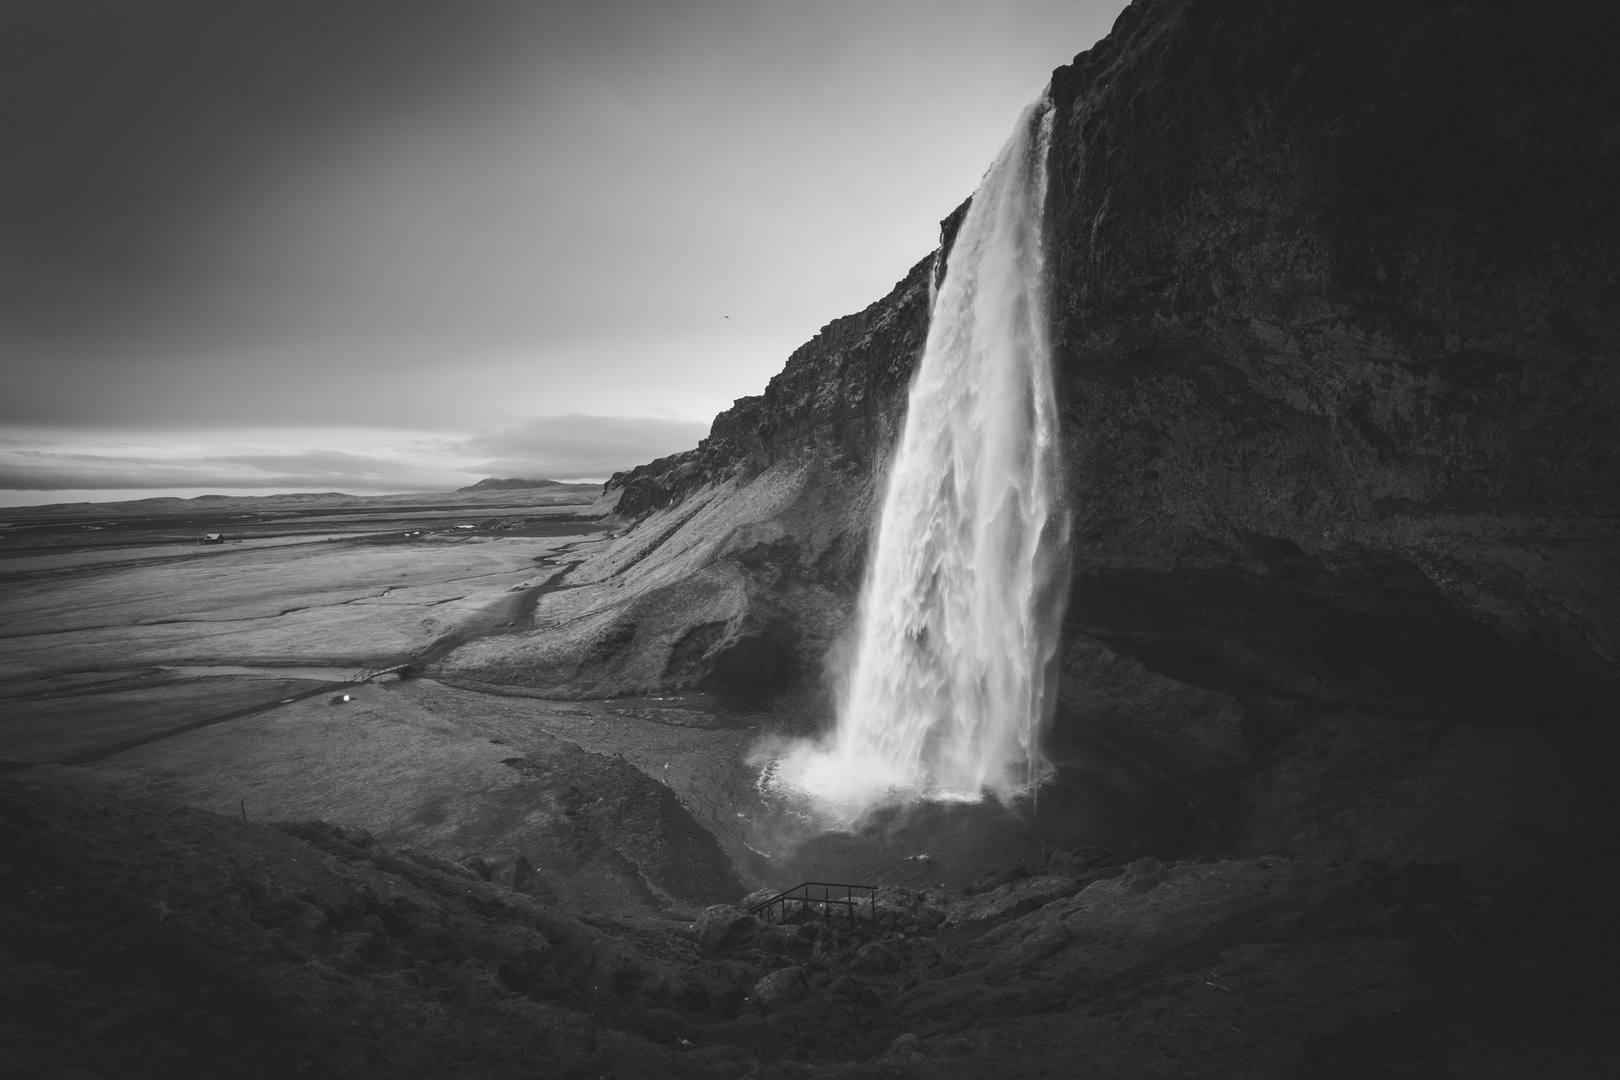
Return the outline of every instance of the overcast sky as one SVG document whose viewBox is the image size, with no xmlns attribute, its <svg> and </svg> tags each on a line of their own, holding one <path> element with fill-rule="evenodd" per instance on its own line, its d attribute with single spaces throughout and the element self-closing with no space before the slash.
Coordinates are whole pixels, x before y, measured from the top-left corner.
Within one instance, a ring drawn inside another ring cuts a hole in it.
<svg viewBox="0 0 1620 1080">
<path fill-rule="evenodd" d="M 936 243 L 937 222 L 968 194 L 1050 72 L 1108 31 L 1121 0 L 644 0 L 0 0 L 0 504 L 218 491 L 446 489 L 490 475 L 595 478 L 692 445 L 734 397 L 759 393 L 792 351 L 830 320 L 876 300 Z"/>
</svg>

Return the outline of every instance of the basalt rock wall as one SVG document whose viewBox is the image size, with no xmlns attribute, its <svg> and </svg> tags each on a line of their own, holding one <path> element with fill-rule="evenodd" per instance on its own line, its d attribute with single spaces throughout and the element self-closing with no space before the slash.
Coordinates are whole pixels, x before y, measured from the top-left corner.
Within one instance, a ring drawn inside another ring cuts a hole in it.
<svg viewBox="0 0 1620 1080">
<path fill-rule="evenodd" d="M 1589 711 L 1615 689 L 1620 647 L 1615 528 L 1620 491 L 1617 445 L 1620 91 L 1599 33 L 1508 4 L 1345 4 L 1323 11 L 1280 2 L 1208 3 L 1135 3 L 1107 40 L 1053 77 L 1057 120 L 1050 208 L 1055 337 L 1080 532 L 1072 622 L 1229 685 L 1413 716 L 1525 713 L 1560 682 L 1562 711 Z"/>
</svg>

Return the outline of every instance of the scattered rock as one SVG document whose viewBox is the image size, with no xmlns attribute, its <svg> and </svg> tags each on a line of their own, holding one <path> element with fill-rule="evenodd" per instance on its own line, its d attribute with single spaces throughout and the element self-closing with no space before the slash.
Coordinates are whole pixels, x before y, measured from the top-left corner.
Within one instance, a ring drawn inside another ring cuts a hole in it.
<svg viewBox="0 0 1620 1080">
<path fill-rule="evenodd" d="M 755 1002 L 770 1008 L 779 1008 L 801 998 L 808 992 L 809 986 L 805 969 L 797 965 L 773 971 L 755 983 L 751 994 Z"/>
<path fill-rule="evenodd" d="M 715 905 L 705 909 L 691 925 L 690 931 L 703 946 L 710 948 L 719 948 L 731 935 L 745 931 L 759 925 L 758 920 L 741 909 L 728 905 Z"/>
<path fill-rule="evenodd" d="M 881 1060 L 888 1063 L 913 1063 L 925 1061 L 927 1056 L 923 1053 L 923 1042 L 916 1034 L 906 1033 L 895 1038 L 883 1055 Z"/>
<path fill-rule="evenodd" d="M 945 931 L 987 927 L 1032 912 L 1055 900 L 1074 895 L 1082 885 L 1075 877 L 1048 874 L 1038 877 L 1024 877 L 1015 882 L 999 886 L 954 905 L 939 929 Z"/>
<path fill-rule="evenodd" d="M 1166 880 L 1165 867 L 1157 858 L 1149 856 L 1138 860 L 1128 865 L 1120 879 L 1122 885 L 1133 890 L 1142 891 L 1152 888 Z"/>
<path fill-rule="evenodd" d="M 665 1044 L 678 1044 L 690 1034 L 690 1025 L 675 1012 L 664 1008 L 641 1010 L 629 1018 L 629 1026 L 653 1041 Z"/>
<path fill-rule="evenodd" d="M 723 714 L 691 709 L 666 707 L 662 708 L 612 708 L 607 711 L 617 715 L 669 726 L 710 730 L 722 730 L 732 725 Z"/>
<path fill-rule="evenodd" d="M 939 1058 L 965 1057 L 974 1054 L 978 1048 L 969 1040 L 960 1036 L 936 1036 L 926 1041 L 926 1052 L 928 1056 Z"/>
<path fill-rule="evenodd" d="M 899 958 L 892 949 L 876 942 L 870 942 L 857 949 L 852 965 L 856 970 L 872 974 L 887 974 L 899 970 L 901 963 Z"/>
<path fill-rule="evenodd" d="M 828 996 L 846 999 L 859 999 L 861 984 L 854 979 L 847 975 L 838 975 L 829 984 L 827 988 Z"/>
<path fill-rule="evenodd" d="M 742 910 L 748 911 L 757 905 L 762 904 L 780 895 L 781 890 L 768 888 L 752 891 L 738 904 Z"/>
</svg>

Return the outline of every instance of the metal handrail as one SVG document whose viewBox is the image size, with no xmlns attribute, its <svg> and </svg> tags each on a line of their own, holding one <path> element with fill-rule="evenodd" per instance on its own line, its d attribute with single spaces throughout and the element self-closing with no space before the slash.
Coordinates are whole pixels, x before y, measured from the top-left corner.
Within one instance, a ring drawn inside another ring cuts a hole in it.
<svg viewBox="0 0 1620 1080">
<path fill-rule="evenodd" d="M 748 909 L 748 913 L 760 917 L 765 921 L 786 924 L 789 920 L 789 904 L 798 904 L 799 924 L 805 924 L 811 917 L 830 916 L 832 907 L 843 908 L 848 916 L 850 929 L 854 929 L 857 922 L 857 908 L 864 901 L 853 896 L 856 891 L 865 892 L 864 902 L 869 906 L 869 919 L 876 923 L 875 902 L 877 886 L 871 885 L 817 882 L 804 882 Z M 778 904 L 782 910 L 780 920 L 774 917 Z M 831 895 L 833 890 L 842 891 L 844 895 L 840 897 Z M 820 897 L 813 896 L 813 891 L 819 889 L 821 893 Z"/>
<path fill-rule="evenodd" d="M 405 661 L 387 665 L 361 668 L 356 672 L 353 681 L 359 683 L 367 682 L 384 674 L 395 673 L 403 673 L 411 667 L 412 661 Z"/>
</svg>

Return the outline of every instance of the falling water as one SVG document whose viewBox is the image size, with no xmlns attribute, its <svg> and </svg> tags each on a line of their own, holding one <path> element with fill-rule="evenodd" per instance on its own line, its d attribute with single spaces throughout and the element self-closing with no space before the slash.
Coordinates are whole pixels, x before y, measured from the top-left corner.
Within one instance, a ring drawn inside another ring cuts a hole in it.
<svg viewBox="0 0 1620 1080">
<path fill-rule="evenodd" d="M 1068 518 L 1062 502 L 1057 420 L 1049 356 L 1041 229 L 1052 108 L 1044 101 L 1030 108 L 986 175 L 957 234 L 933 308 L 925 352 L 912 386 L 904 433 L 893 464 L 861 602 L 857 647 L 836 728 L 819 746 L 799 746 L 776 763 L 773 782 L 832 804 L 857 809 L 885 799 L 977 800 L 988 790 L 1003 799 L 1034 787 L 1044 768 L 1037 737 L 1050 712 L 1049 695 L 1068 574 Z"/>
</svg>

